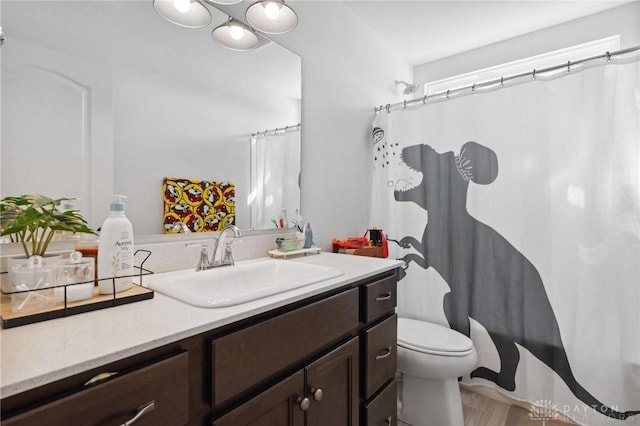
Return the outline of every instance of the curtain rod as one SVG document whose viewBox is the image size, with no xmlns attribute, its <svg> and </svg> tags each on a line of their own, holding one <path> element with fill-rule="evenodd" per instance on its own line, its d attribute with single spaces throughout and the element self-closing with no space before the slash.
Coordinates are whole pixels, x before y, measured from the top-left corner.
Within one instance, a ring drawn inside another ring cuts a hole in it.
<svg viewBox="0 0 640 426">
<path fill-rule="evenodd" d="M 298 123 L 297 124 L 280 128 L 277 128 L 260 132 L 256 132 L 252 133 L 252 137 L 264 136 L 271 135 L 276 135 L 279 133 L 285 133 L 289 131 L 298 131 L 301 129 L 301 125 L 302 124 Z"/>
<path fill-rule="evenodd" d="M 374 108 L 376 114 L 384 110 L 388 112 L 393 108 L 401 106 L 405 108 L 409 105 L 421 102 L 424 104 L 429 100 L 433 98 L 440 98 L 445 95 L 447 99 L 451 96 L 470 89 L 473 94 L 477 88 L 491 86 L 500 83 L 501 88 L 505 82 L 523 77 L 530 76 L 535 80 L 537 74 L 542 74 L 553 71 L 566 68 L 568 74 L 572 66 L 599 59 L 606 59 L 608 64 L 612 57 L 631 53 L 640 50 L 640 46 L 633 47 L 612 52 L 607 51 L 606 53 L 574 61 L 569 61 L 566 63 L 533 70 L 531 71 L 499 78 L 454 89 L 448 89 L 430 95 L 426 95 L 420 98 L 415 98 L 411 100 L 378 106 Z"/>
</svg>

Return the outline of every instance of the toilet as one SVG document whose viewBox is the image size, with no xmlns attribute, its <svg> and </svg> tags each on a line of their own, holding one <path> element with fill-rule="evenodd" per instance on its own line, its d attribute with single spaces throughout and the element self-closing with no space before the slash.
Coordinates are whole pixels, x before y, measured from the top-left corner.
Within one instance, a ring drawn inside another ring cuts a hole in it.
<svg viewBox="0 0 640 426">
<path fill-rule="evenodd" d="M 477 355 L 472 341 L 466 336 L 452 329 L 436 324 L 412 319 L 398 318 L 398 367 L 400 378 L 400 395 L 401 407 L 397 418 L 413 426 L 463 426 L 462 406 L 457 378 L 471 372 L 477 361 Z"/>
</svg>

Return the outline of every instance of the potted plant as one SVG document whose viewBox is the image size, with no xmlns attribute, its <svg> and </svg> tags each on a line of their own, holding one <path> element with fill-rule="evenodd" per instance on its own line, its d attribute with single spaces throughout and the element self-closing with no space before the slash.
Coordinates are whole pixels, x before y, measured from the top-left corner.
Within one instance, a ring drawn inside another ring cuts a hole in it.
<svg viewBox="0 0 640 426">
<path fill-rule="evenodd" d="M 0 202 L 0 236 L 9 236 L 12 242 L 21 243 L 26 258 L 36 255 L 44 257 L 56 231 L 65 231 L 73 233 L 83 233 L 96 234 L 96 232 L 88 226 L 86 221 L 78 210 L 64 210 L 60 207 L 66 201 L 74 200 L 71 198 L 53 199 L 39 194 L 32 195 L 12 196 L 3 198 Z"/>
</svg>

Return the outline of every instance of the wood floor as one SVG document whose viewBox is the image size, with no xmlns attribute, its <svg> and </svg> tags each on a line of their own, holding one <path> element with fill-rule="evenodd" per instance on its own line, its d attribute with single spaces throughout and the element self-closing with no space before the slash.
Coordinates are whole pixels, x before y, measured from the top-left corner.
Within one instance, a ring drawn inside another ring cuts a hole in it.
<svg viewBox="0 0 640 426">
<path fill-rule="evenodd" d="M 571 424 L 558 420 L 549 420 L 533 419 L 530 417 L 531 411 L 522 407 L 501 402 L 494 400 L 475 392 L 461 388 L 461 398 L 463 402 L 463 406 L 464 426 L 544 426 L 568 426 Z"/>
<path fill-rule="evenodd" d="M 464 388 L 461 388 L 461 397 L 463 405 L 464 426 L 569 426 L 572 424 L 557 420 L 538 420 L 530 418 L 530 411 L 519 406 L 501 402 Z M 398 426 L 411 426 L 399 421 Z M 432 425 L 435 426 L 451 426 L 449 425 Z"/>
</svg>

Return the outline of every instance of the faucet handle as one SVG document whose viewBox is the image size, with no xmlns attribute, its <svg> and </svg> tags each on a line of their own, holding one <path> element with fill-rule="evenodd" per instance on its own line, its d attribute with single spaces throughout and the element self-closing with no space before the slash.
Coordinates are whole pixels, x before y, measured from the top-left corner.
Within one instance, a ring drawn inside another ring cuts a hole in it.
<svg viewBox="0 0 640 426">
<path fill-rule="evenodd" d="M 233 240 L 226 242 L 225 250 L 223 255 L 222 264 L 229 264 L 234 265 L 234 261 L 232 251 L 232 246 Z"/>
<path fill-rule="evenodd" d="M 198 243 L 189 243 L 184 245 L 187 247 L 200 247 L 201 249 L 199 262 L 196 267 L 196 271 L 207 270 L 210 265 L 208 251 L 208 246 L 204 244 Z"/>
<path fill-rule="evenodd" d="M 224 250 L 223 257 L 221 260 L 222 265 L 223 264 L 227 264 L 234 265 L 235 263 L 234 262 L 232 248 L 232 244 L 236 242 L 240 242 L 244 241 L 240 237 L 234 236 L 234 237 L 230 239 L 225 241 L 225 246 Z"/>
</svg>

